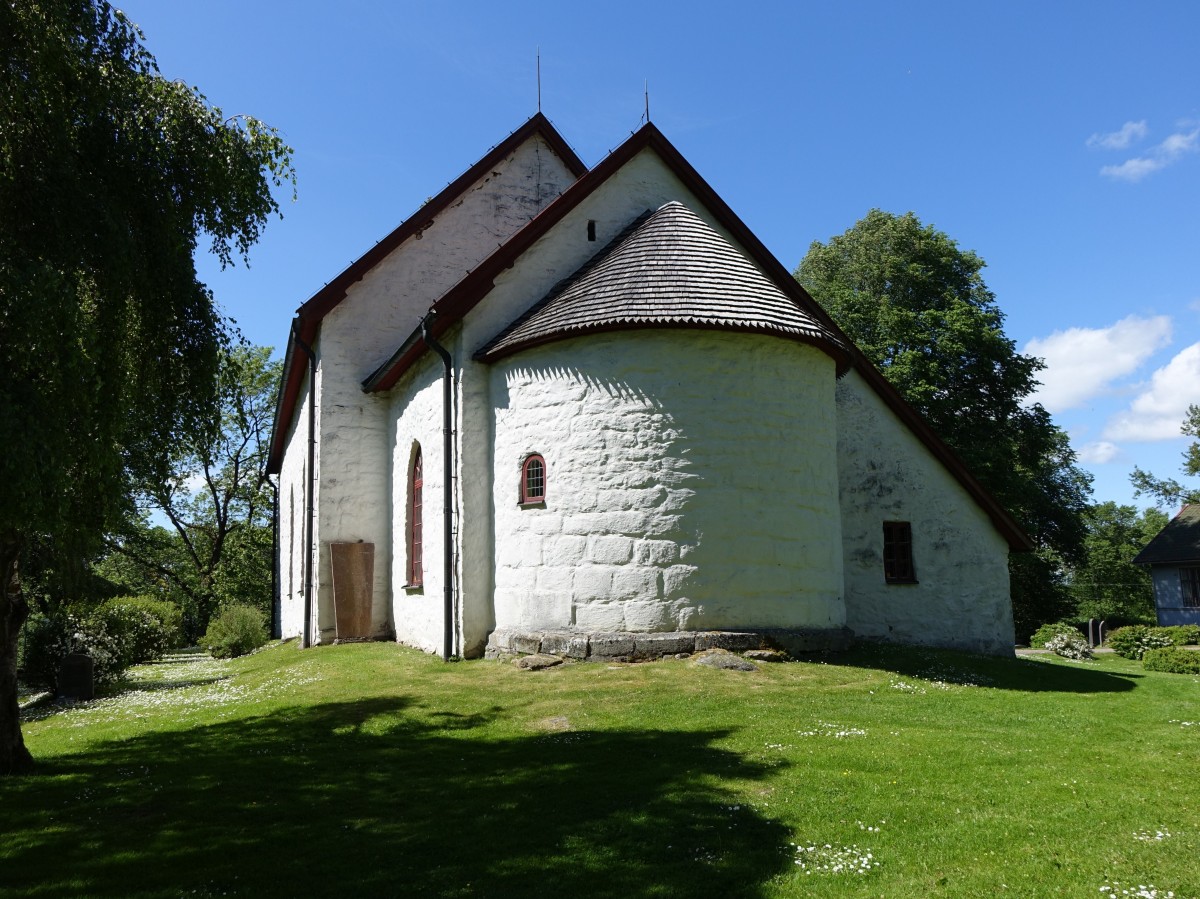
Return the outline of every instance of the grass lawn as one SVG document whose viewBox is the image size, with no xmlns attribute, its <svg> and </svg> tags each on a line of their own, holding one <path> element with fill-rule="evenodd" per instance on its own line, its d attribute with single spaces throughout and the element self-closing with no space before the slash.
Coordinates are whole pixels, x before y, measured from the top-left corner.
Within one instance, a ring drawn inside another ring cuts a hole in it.
<svg viewBox="0 0 1200 899">
<path fill-rule="evenodd" d="M 636 665 L 572 664 L 532 673 L 495 660 L 451 664 L 389 643 L 300 650 L 287 643 L 229 662 L 174 660 L 138 669 L 123 693 L 70 709 L 51 707 L 29 713 L 25 740 L 41 765 L 34 777 L 0 780 L 0 894 L 7 896 L 346 896 L 1013 897 L 1122 895 L 1200 897 L 1200 677 L 1153 673 L 1113 655 L 1085 665 L 1055 659 L 1001 660 L 929 651 L 865 646 L 831 661 L 766 665 L 747 673 L 701 668 L 686 660 Z"/>
</svg>

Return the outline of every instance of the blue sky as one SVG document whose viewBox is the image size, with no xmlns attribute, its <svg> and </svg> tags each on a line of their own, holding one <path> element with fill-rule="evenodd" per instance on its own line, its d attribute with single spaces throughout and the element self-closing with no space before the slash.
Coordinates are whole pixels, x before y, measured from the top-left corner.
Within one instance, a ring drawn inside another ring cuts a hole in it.
<svg viewBox="0 0 1200 899">
<path fill-rule="evenodd" d="M 221 271 L 205 260 L 200 271 L 251 341 L 282 348 L 293 309 L 537 110 L 535 53 L 541 51 L 543 110 L 590 166 L 640 125 L 646 80 L 654 122 L 790 270 L 810 245 L 849 228 L 871 208 L 915 213 L 988 261 L 985 273 L 1019 349 L 1047 359 L 1040 399 L 1068 432 L 1085 468 L 1095 475 L 1095 499 L 1134 502 L 1127 476 L 1134 466 L 1177 477 L 1186 440 L 1177 433 L 1188 403 L 1200 403 L 1200 85 L 1195 70 L 1195 35 L 1200 34 L 1200 3 L 863 2 L 831 3 L 415 3 L 133 0 L 117 4 L 142 27 L 165 75 L 195 84 L 228 114 L 251 113 L 275 125 L 295 148 L 299 194 L 252 252 L 250 268 Z"/>
</svg>

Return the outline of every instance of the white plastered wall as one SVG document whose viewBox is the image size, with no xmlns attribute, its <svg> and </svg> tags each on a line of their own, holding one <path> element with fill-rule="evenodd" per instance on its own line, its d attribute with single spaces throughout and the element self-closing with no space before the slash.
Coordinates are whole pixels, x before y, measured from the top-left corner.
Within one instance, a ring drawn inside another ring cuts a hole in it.
<svg viewBox="0 0 1200 899">
<path fill-rule="evenodd" d="M 443 495 L 444 475 L 442 399 L 442 367 L 440 359 L 431 354 L 403 376 L 391 392 L 393 429 L 391 455 L 391 531 L 394 536 L 389 576 L 393 585 L 391 611 L 397 640 L 431 652 L 440 652 L 443 647 L 444 621 L 444 586 Z M 405 586 L 410 582 L 411 480 L 412 464 L 418 445 L 422 456 L 423 487 L 422 491 L 423 579 L 420 587 Z"/>
<path fill-rule="evenodd" d="M 278 546 L 280 579 L 279 584 L 281 611 L 281 637 L 302 637 L 304 628 L 304 563 L 306 547 L 305 535 L 308 491 L 308 415 L 312 394 L 309 388 L 308 366 L 305 358 L 305 373 L 300 389 L 300 400 L 286 436 L 279 478 L 279 537 Z M 315 412 L 319 423 L 321 406 L 318 401 Z M 319 489 L 314 498 L 314 511 L 319 502 Z M 319 444 L 314 450 L 319 460 Z M 322 379 L 318 370 L 318 386 Z"/>
<path fill-rule="evenodd" d="M 462 509 L 459 535 L 463 646 L 468 655 L 481 651 L 491 631 L 497 626 L 492 598 L 496 588 L 492 498 L 493 494 L 493 448 L 492 383 L 489 366 L 472 361 L 472 354 L 551 290 L 563 278 L 573 273 L 643 213 L 674 199 L 682 202 L 736 247 L 736 242 L 652 149 L 645 149 L 614 173 L 523 254 L 512 268 L 500 273 L 487 297 L 465 318 L 452 343 L 444 341 L 455 359 L 459 493 Z M 596 240 L 587 241 L 588 221 L 595 221 Z"/>
<path fill-rule="evenodd" d="M 573 175 L 540 137 L 532 138 L 503 160 L 432 221 L 420 234 L 407 240 L 348 290 L 345 299 L 322 320 L 320 333 L 322 394 L 319 526 L 317 579 L 318 641 L 330 641 L 335 634 L 328 543 L 364 541 L 375 545 L 372 629 L 378 637 L 390 632 L 393 591 L 392 477 L 395 407 L 389 397 L 363 393 L 362 383 L 416 327 L 430 305 L 575 180 Z"/>
<path fill-rule="evenodd" d="M 847 623 L 856 635 L 907 643 L 935 645 L 996 654 L 1012 654 L 1014 640 L 1007 563 L 1008 546 L 981 508 L 855 371 L 837 382 L 838 449 Z M 884 579 L 882 530 L 884 521 L 910 521 L 916 584 L 887 584 Z"/>
<path fill-rule="evenodd" d="M 499 627 L 574 627 L 593 632 L 762 627 L 841 627 L 844 623 L 837 487 L 833 360 L 815 347 L 781 338 L 725 331 L 663 329 L 592 335 L 535 348 L 497 362 L 491 372 L 494 417 L 495 615 Z M 520 464 L 532 452 L 546 460 L 548 493 L 545 507 L 518 507 Z"/>
</svg>

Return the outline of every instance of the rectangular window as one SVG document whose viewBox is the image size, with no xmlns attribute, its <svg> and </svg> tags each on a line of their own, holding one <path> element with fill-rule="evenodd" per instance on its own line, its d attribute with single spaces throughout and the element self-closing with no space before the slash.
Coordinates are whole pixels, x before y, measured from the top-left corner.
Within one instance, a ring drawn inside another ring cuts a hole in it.
<svg viewBox="0 0 1200 899">
<path fill-rule="evenodd" d="M 885 582 L 890 583 L 917 583 L 913 564 L 911 526 L 910 522 L 883 522 L 884 550 L 884 564 Z"/>
<path fill-rule="evenodd" d="M 1190 608 L 1200 608 L 1200 567 L 1188 567 L 1179 569 L 1181 586 L 1182 606 Z"/>
</svg>

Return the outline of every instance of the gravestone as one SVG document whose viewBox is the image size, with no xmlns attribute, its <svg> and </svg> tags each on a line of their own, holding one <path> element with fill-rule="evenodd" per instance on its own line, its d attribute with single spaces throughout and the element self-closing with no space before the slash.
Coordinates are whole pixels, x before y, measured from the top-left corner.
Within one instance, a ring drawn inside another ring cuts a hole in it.
<svg viewBox="0 0 1200 899">
<path fill-rule="evenodd" d="M 64 659 L 58 676 L 58 693 L 60 697 L 75 700 L 91 700 L 94 696 L 94 662 L 90 656 L 80 653 L 70 653 Z"/>
</svg>

